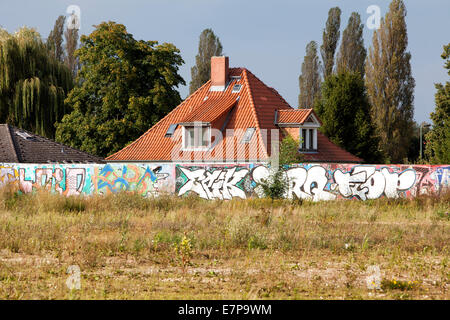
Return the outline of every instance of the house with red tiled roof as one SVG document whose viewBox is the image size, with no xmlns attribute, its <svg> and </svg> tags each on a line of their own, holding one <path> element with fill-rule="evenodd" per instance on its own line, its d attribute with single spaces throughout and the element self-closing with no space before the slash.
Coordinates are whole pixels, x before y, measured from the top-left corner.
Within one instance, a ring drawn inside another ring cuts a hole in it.
<svg viewBox="0 0 450 320">
<path fill-rule="evenodd" d="M 276 90 L 266 85 L 251 72 L 244 68 L 229 68 L 229 58 L 223 56 L 211 58 L 211 79 L 187 98 L 156 124 L 135 141 L 106 159 L 109 162 L 149 162 L 182 163 L 186 162 L 205 163 L 263 163 L 268 161 L 272 153 L 272 146 L 276 146 L 287 134 L 300 141 L 299 150 L 308 162 L 359 163 L 363 160 L 337 146 L 319 131 L 321 123 L 313 109 L 293 109 Z"/>
</svg>

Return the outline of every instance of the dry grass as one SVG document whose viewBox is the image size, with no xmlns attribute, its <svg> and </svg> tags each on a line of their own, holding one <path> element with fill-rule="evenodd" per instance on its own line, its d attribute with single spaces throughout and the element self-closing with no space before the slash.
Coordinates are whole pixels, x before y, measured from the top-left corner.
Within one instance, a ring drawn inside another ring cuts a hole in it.
<svg viewBox="0 0 450 320">
<path fill-rule="evenodd" d="M 449 294 L 450 192 L 436 197 L 422 196 L 412 200 L 398 199 L 394 200 L 313 202 L 274 201 L 263 199 L 220 201 L 208 201 L 193 197 L 180 198 L 165 196 L 154 199 L 146 199 L 134 194 L 123 193 L 109 196 L 75 197 L 67 198 L 47 193 L 20 194 L 11 185 L 0 190 L 0 299 L 321 299 L 449 299 Z M 381 290 L 369 290 L 366 285 L 367 269 L 371 265 L 379 265 L 383 282 Z M 71 265 L 79 265 L 81 272 L 81 290 L 71 290 L 66 287 L 67 269 Z"/>
</svg>

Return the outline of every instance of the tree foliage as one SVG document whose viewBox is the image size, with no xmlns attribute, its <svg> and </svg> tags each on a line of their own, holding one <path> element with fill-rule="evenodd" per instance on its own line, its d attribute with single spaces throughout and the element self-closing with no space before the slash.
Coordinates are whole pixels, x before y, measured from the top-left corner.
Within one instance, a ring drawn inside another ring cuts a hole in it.
<svg viewBox="0 0 450 320">
<path fill-rule="evenodd" d="M 340 35 L 340 19 L 341 11 L 339 7 L 335 7 L 330 9 L 328 13 L 328 17 L 325 28 L 323 32 L 323 42 L 320 48 L 323 64 L 323 79 L 332 74 L 333 70 L 335 54 L 336 49 L 337 45 Z"/>
<path fill-rule="evenodd" d="M 75 55 L 75 52 L 78 46 L 79 32 L 74 26 L 69 27 L 68 25 L 65 31 L 64 28 L 66 20 L 65 16 L 62 15 L 57 18 L 53 29 L 50 33 L 47 39 L 46 44 L 49 51 L 51 55 L 59 61 L 65 63 L 67 67 L 71 70 L 73 78 L 75 78 L 79 69 L 79 63 L 78 59 Z M 73 18 L 69 20 L 73 22 Z M 65 43 L 63 43 L 65 39 Z"/>
<path fill-rule="evenodd" d="M 435 111 L 430 114 L 430 117 L 433 122 L 433 128 L 426 136 L 426 154 L 432 163 L 441 164 L 450 164 L 450 83 L 448 80 L 445 85 L 441 84 L 435 84 L 437 91 L 435 95 L 435 105 L 436 103 Z M 449 76 L 450 74 L 450 43 L 444 46 L 444 51 L 441 57 L 446 61 L 444 66 L 448 71 Z"/>
<path fill-rule="evenodd" d="M 60 62 L 64 62 L 65 58 L 65 53 L 63 45 L 63 36 L 64 32 L 65 16 L 60 15 L 55 22 L 54 28 L 50 33 L 47 39 L 46 44 L 49 51 L 52 56 Z"/>
<path fill-rule="evenodd" d="M 413 126 L 412 135 L 408 150 L 408 154 L 407 158 L 409 163 L 422 164 L 426 162 L 423 157 L 426 145 L 425 137 L 427 133 L 431 130 L 430 127 L 431 125 L 425 122 L 419 123 L 414 121 Z M 421 152 L 421 142 L 422 144 L 422 155 Z M 422 142 L 420 137 L 422 134 Z"/>
<path fill-rule="evenodd" d="M 300 142 L 288 134 L 281 142 L 280 146 L 279 155 L 279 165 L 281 166 L 295 164 L 300 163 L 304 161 L 304 156 L 299 151 Z"/>
<path fill-rule="evenodd" d="M 301 69 L 301 74 L 299 77 L 299 86 L 300 90 L 299 97 L 299 108 L 311 108 L 314 106 L 314 102 L 320 95 L 320 91 L 321 79 L 319 71 L 321 65 L 319 59 L 317 55 L 317 45 L 315 41 L 311 41 L 306 48 L 306 54 L 303 61 Z"/>
<path fill-rule="evenodd" d="M 0 41 L 0 123 L 8 123 L 53 139 L 55 132 L 54 124 L 61 119 L 66 112 L 64 101 L 66 94 L 73 88 L 73 81 L 70 71 L 54 57 L 49 52 L 47 46 L 43 42 L 38 32 L 33 29 L 23 27 L 13 34 L 8 34 L 5 30 L 1 30 Z"/>
<path fill-rule="evenodd" d="M 379 149 L 379 140 L 376 134 L 375 126 L 372 122 L 370 115 L 370 104 L 369 104 L 364 81 L 359 73 L 354 73 L 346 72 L 329 76 L 322 85 L 322 98 L 315 109 L 319 116 L 322 122 L 321 131 L 333 142 L 349 152 L 365 160 L 366 163 L 377 163 L 383 160 Z"/>
<path fill-rule="evenodd" d="M 221 43 L 218 37 L 214 33 L 211 29 L 206 29 L 201 32 L 199 42 L 198 53 L 196 56 L 196 65 L 191 68 L 191 80 L 189 88 L 191 94 L 195 91 L 210 79 L 211 65 L 211 56 L 221 56 L 223 48 Z"/>
<path fill-rule="evenodd" d="M 67 29 L 64 33 L 66 44 L 65 43 L 66 50 L 65 63 L 67 66 L 71 71 L 74 78 L 76 77 L 78 72 L 79 66 L 79 61 L 75 54 L 78 44 L 78 40 L 79 36 L 78 33 L 78 29 Z"/>
<path fill-rule="evenodd" d="M 73 107 L 73 111 L 64 117 L 57 127 L 56 137 L 58 141 L 100 156 L 107 156 L 119 150 L 136 139 L 182 101 L 176 87 L 186 83 L 178 73 L 179 67 L 183 62 L 178 49 L 171 43 L 159 44 L 155 41 L 137 41 L 126 30 L 125 26 L 114 22 L 103 22 L 88 36 L 81 36 L 81 47 L 75 52 L 82 66 L 77 77 L 77 85 L 67 97 L 66 103 Z"/>
<path fill-rule="evenodd" d="M 367 54 L 364 45 L 363 32 L 364 24 L 361 23 L 360 15 L 356 12 L 352 12 L 346 28 L 343 33 L 339 53 L 338 51 L 336 66 L 337 64 L 337 73 L 350 72 L 359 72 L 364 77 L 365 60 Z"/>
<path fill-rule="evenodd" d="M 263 192 L 264 196 L 273 200 L 278 199 L 284 198 L 289 185 L 288 179 L 285 171 L 281 168 L 275 168 L 271 167 L 269 171 L 269 176 L 265 179 L 261 179 L 263 180 L 259 184 Z"/>
<path fill-rule="evenodd" d="M 405 21 L 406 9 L 402 0 L 392 0 L 385 18 L 381 20 L 380 29 L 374 31 L 372 48 L 370 48 L 366 64 L 366 84 L 372 108 L 372 115 L 378 129 L 381 140 L 381 147 L 388 157 L 387 161 L 396 162 L 401 162 L 406 158 L 413 129 L 413 103 L 414 97 L 413 93 L 415 82 L 412 76 L 410 62 L 411 54 L 406 51 L 408 41 L 407 30 Z"/>
</svg>

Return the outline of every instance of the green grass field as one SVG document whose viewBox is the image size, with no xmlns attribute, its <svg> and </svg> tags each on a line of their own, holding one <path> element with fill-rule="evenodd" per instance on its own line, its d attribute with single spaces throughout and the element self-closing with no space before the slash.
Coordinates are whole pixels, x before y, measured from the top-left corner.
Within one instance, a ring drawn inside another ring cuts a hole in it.
<svg viewBox="0 0 450 320">
<path fill-rule="evenodd" d="M 134 194 L 67 198 L 46 193 L 19 195 L 13 187 L 5 187 L 0 192 L 0 299 L 449 299 L 450 281 L 449 263 L 450 225 L 450 192 L 437 197 L 422 196 L 412 200 L 399 199 L 395 200 L 383 199 L 367 202 L 343 200 L 324 202 L 274 201 L 263 199 L 220 201 L 208 201 L 192 197 L 180 198 L 164 196 L 156 199 L 146 199 Z M 69 289 L 66 282 L 69 278 L 68 267 L 78 265 L 80 272 L 80 289 Z M 372 265 L 380 269 L 379 277 L 370 278 Z"/>
</svg>

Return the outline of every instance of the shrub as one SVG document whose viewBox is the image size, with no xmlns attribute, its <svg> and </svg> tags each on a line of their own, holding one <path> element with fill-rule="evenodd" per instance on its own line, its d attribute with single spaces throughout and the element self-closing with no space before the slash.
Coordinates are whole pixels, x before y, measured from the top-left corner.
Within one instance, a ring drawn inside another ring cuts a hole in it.
<svg viewBox="0 0 450 320">
<path fill-rule="evenodd" d="M 267 179 L 263 180 L 260 184 L 262 188 L 264 195 L 272 200 L 284 198 L 286 191 L 288 187 L 288 183 L 286 175 L 282 168 L 278 168 L 272 171 Z"/>
</svg>

